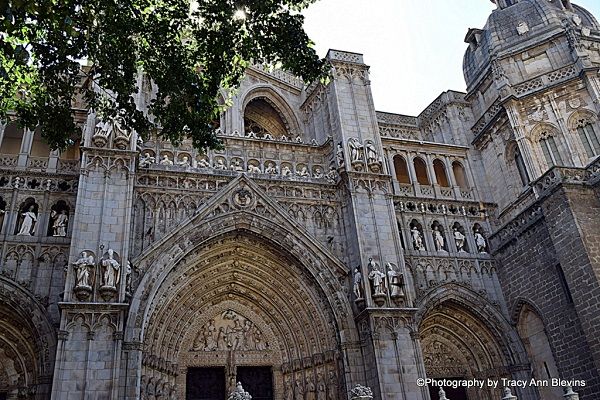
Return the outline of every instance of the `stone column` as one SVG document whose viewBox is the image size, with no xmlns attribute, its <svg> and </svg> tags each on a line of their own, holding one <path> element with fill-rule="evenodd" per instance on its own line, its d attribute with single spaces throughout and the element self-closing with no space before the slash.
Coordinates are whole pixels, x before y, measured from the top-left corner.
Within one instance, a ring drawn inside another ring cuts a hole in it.
<svg viewBox="0 0 600 400">
<path fill-rule="evenodd" d="M 29 155 L 33 141 L 34 132 L 28 129 L 24 129 L 23 137 L 22 139 L 20 151 L 18 156 L 17 165 L 18 168 L 26 168 L 28 160 Z"/>
<path fill-rule="evenodd" d="M 5 131 L 7 124 L 0 122 L 0 147 L 1 147 L 4 136 Z"/>
</svg>

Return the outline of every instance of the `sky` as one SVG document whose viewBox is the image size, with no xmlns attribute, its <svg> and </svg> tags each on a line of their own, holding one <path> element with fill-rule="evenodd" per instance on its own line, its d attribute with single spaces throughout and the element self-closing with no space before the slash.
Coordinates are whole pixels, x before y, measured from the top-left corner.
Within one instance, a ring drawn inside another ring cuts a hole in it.
<svg viewBox="0 0 600 400">
<path fill-rule="evenodd" d="M 343 50 L 362 53 L 366 64 L 370 65 L 370 78 L 376 110 L 416 116 L 442 92 L 450 89 L 462 91 L 466 89 L 462 71 L 462 58 L 467 45 L 463 40 L 468 28 L 482 28 L 495 6 L 488 0 L 318 0 L 304 11 L 306 32 L 315 43 L 318 54 L 324 57 L 328 49 Z M 581 0 L 572 2 L 583 6 L 600 19 L 600 0 Z"/>
</svg>

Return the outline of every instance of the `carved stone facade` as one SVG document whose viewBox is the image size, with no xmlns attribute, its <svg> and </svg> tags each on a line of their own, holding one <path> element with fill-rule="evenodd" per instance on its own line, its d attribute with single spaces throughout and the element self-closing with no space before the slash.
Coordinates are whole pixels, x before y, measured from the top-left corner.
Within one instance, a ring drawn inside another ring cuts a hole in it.
<svg viewBox="0 0 600 400">
<path fill-rule="evenodd" d="M 600 273 L 599 254 L 600 108 L 600 26 L 588 12 L 566 1 L 500 0 L 484 28 L 468 30 L 464 69 L 469 93 L 444 92 L 417 117 L 375 111 L 369 83 L 369 69 L 360 54 L 331 50 L 332 80 L 326 85 L 305 83 L 286 72 L 252 65 L 235 94 L 221 93 L 233 106 L 222 114 L 217 132 L 225 150 L 198 151 L 186 140 L 177 147 L 153 134 L 143 138 L 122 128 L 118 116 L 103 122 L 94 113 L 76 112 L 84 133 L 82 143 L 59 154 L 43 146 L 38 133 L 20 130 L 15 124 L 0 125 L 0 397 L 17 398 L 187 399 L 193 390 L 205 390 L 212 375 L 223 397 L 254 395 L 256 381 L 269 388 L 264 398 L 292 400 L 403 399 L 500 399 L 506 392 L 502 387 L 456 393 L 417 385 L 418 378 L 537 379 L 584 379 L 587 386 L 575 388 L 582 400 L 593 400 L 600 394 Z M 510 388 L 520 400 L 562 400 L 562 388 Z M 138 108 L 146 110 L 153 87 L 141 76 Z"/>
</svg>

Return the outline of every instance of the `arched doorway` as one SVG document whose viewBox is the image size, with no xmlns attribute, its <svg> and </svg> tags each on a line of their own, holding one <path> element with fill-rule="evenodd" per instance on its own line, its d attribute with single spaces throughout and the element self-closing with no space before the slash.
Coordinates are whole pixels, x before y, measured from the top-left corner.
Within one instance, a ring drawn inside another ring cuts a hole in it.
<svg viewBox="0 0 600 400">
<path fill-rule="evenodd" d="M 356 333 L 351 329 L 352 315 L 340 282 L 348 276 L 346 270 L 321 247 L 284 220 L 284 211 L 276 209 L 254 184 L 241 177 L 239 182 L 232 182 L 220 199 L 213 199 L 193 220 L 133 262 L 145 273 L 133 297 L 130 318 L 133 323 L 125 329 L 127 338 L 141 341 L 144 355 L 139 376 L 142 396 L 156 396 L 157 391 L 176 394 L 181 399 L 195 399 L 209 387 L 220 387 L 213 398 L 223 398 L 237 380 L 247 380 L 247 389 L 255 399 L 280 399 L 295 392 L 329 395 L 346 392 L 346 362 L 341 352 L 343 340 L 355 340 Z M 249 386 L 259 379 L 268 390 L 258 393 Z"/>
</svg>

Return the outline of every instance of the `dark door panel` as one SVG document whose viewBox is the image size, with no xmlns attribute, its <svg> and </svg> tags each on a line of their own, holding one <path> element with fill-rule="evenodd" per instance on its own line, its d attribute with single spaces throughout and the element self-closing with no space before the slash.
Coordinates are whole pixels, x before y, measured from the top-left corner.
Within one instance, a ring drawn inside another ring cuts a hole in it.
<svg viewBox="0 0 600 400">
<path fill-rule="evenodd" d="M 225 369 L 221 367 L 214 368 L 189 368 L 186 377 L 186 400 L 223 400 L 226 398 L 225 387 Z"/>
<path fill-rule="evenodd" d="M 242 383 L 243 388 L 251 395 L 253 400 L 274 400 L 273 393 L 272 371 L 271 367 L 237 367 L 237 381 Z"/>
</svg>

